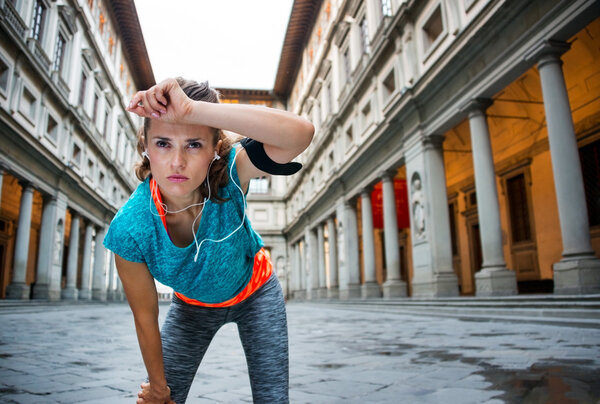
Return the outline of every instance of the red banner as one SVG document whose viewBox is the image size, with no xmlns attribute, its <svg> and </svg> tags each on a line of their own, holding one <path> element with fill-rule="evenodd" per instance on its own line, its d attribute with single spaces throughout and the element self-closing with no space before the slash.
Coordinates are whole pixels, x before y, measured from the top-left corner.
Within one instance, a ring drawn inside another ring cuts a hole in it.
<svg viewBox="0 0 600 404">
<path fill-rule="evenodd" d="M 409 205 L 407 187 L 407 183 L 405 179 L 394 179 L 394 185 L 397 220 L 398 228 L 406 228 L 410 227 L 409 216 Z M 373 214 L 373 222 L 374 228 L 382 229 L 384 227 L 383 214 L 383 206 L 382 183 L 380 182 L 375 185 L 371 195 L 371 199 Z"/>
</svg>

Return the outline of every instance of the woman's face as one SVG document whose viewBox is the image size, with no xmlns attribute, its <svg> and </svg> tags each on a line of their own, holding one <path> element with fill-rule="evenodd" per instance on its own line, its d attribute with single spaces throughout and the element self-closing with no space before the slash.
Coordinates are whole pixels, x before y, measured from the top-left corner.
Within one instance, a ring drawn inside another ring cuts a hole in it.
<svg viewBox="0 0 600 404">
<path fill-rule="evenodd" d="M 187 125 L 163 122 L 159 120 L 152 120 L 147 136 L 147 153 L 149 157 L 152 176 L 157 182 L 164 197 L 169 200 L 173 200 L 194 198 L 199 186 L 205 181 L 209 166 L 214 157 L 214 153 L 220 149 L 221 140 L 217 145 L 213 144 L 213 129 L 200 125 Z"/>
</svg>

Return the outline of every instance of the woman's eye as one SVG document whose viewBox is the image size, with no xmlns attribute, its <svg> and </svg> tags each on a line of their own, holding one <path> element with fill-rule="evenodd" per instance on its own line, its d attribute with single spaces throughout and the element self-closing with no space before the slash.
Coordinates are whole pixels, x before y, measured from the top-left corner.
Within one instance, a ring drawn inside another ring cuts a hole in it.
<svg viewBox="0 0 600 404">
<path fill-rule="evenodd" d="M 168 146 L 168 143 L 164 141 L 158 141 L 157 143 L 156 141 L 156 146 L 160 148 L 163 148 Z"/>
<path fill-rule="evenodd" d="M 202 144 L 198 142 L 192 142 L 188 144 L 189 148 L 201 148 L 202 146 Z"/>
</svg>

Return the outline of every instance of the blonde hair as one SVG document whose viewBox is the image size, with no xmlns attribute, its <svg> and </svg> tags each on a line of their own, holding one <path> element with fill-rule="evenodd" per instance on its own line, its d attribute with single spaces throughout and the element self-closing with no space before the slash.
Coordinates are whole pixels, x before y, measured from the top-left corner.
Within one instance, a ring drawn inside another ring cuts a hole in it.
<svg viewBox="0 0 600 404">
<path fill-rule="evenodd" d="M 211 166 L 210 171 L 207 175 L 210 176 L 210 194 L 205 180 L 200 186 L 201 198 L 207 198 L 211 194 L 211 200 L 218 202 L 222 202 L 226 200 L 218 196 L 218 189 L 227 185 L 228 181 L 227 158 L 234 142 L 233 139 L 226 135 L 221 129 L 215 128 L 210 128 L 214 130 L 212 140 L 215 146 L 220 139 L 222 141 L 219 153 L 220 159 L 214 161 Z M 199 83 L 192 80 L 188 80 L 178 77 L 176 80 L 186 95 L 192 100 L 216 103 L 219 103 L 219 93 L 214 89 L 210 87 L 207 81 Z M 135 173 L 138 179 L 143 182 L 151 173 L 151 167 L 149 159 L 142 157 L 142 153 L 147 149 L 148 141 L 147 135 L 151 124 L 151 119 L 145 118 L 143 126 L 138 129 L 137 134 L 137 152 L 141 159 L 135 164 Z"/>
</svg>

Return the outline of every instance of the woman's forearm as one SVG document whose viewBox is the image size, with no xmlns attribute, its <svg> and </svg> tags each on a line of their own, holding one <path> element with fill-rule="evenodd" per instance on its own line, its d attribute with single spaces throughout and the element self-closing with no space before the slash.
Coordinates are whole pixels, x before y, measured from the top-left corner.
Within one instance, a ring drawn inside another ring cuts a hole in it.
<svg viewBox="0 0 600 404">
<path fill-rule="evenodd" d="M 265 144 L 288 150 L 303 150 L 309 145 L 313 135 L 314 127 L 310 122 L 290 112 L 267 107 L 233 104 L 219 104 L 196 101 L 192 105 L 186 121 L 193 124 L 201 124 L 234 132 L 261 142 Z"/>
<path fill-rule="evenodd" d="M 167 383 L 165 377 L 162 353 L 162 346 L 159 328 L 157 319 L 136 320 L 135 323 L 138 340 L 145 366 L 147 370 L 150 384 L 156 387 L 166 387 Z"/>
</svg>

